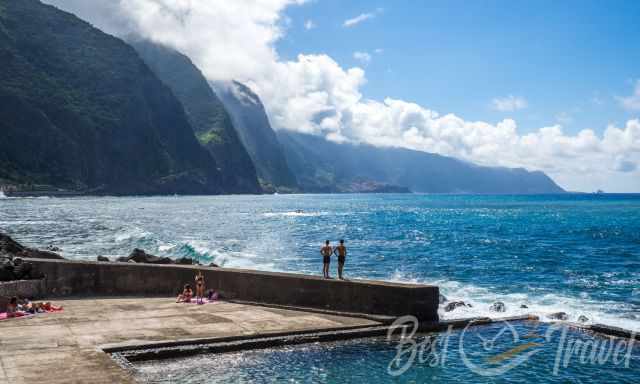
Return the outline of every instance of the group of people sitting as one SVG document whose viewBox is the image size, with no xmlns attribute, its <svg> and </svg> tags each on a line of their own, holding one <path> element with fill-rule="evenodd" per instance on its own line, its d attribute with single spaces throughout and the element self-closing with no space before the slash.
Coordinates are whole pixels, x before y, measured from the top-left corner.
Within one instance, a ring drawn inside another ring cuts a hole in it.
<svg viewBox="0 0 640 384">
<path fill-rule="evenodd" d="M 209 302 L 214 301 L 218 299 L 218 293 L 213 290 L 209 290 L 205 295 L 205 281 L 204 276 L 200 270 L 194 279 L 196 288 L 195 295 L 197 305 L 198 304 L 205 304 L 205 296 Z M 190 284 L 185 284 L 182 293 L 179 294 L 177 298 L 176 303 L 191 303 L 194 296 L 194 292 Z"/>
<path fill-rule="evenodd" d="M 20 317 L 32 314 L 60 311 L 62 310 L 62 307 L 58 307 L 53 305 L 49 302 L 32 302 L 28 300 L 20 300 L 16 297 L 11 297 L 7 306 L 6 318 L 11 318 Z"/>
</svg>

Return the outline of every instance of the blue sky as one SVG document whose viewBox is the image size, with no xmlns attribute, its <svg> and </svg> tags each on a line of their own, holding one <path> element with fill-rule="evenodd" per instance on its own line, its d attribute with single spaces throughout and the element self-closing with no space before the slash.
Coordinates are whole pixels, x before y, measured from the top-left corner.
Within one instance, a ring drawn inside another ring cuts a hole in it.
<svg viewBox="0 0 640 384">
<path fill-rule="evenodd" d="M 640 192 L 640 1 L 476 1 L 250 0 L 235 1 L 187 0 L 44 0 L 73 12 L 115 36 L 134 33 L 174 48 L 189 56 L 211 81 L 241 80 L 261 97 L 273 128 L 321 135 L 330 140 L 360 142 L 378 146 L 406 148 L 454 157 L 480 165 L 514 167 L 544 171 L 565 189 L 575 191 Z"/>
<path fill-rule="evenodd" d="M 294 60 L 299 53 L 326 53 L 344 66 L 362 66 L 366 71 L 367 82 L 361 89 L 364 97 L 382 100 L 388 96 L 414 102 L 442 113 L 454 113 L 466 120 L 496 122 L 506 117 L 515 118 L 520 132 L 525 133 L 560 122 L 567 133 L 573 134 L 588 127 L 600 134 L 609 123 L 622 124 L 640 113 L 622 109 L 616 97 L 632 94 L 635 79 L 640 78 L 640 1 L 396 1 L 384 2 L 323 0 L 285 9 L 290 22 L 285 37 L 277 42 L 277 51 L 283 59 Z M 525 99 L 527 107 L 514 111 L 496 111 L 492 106 L 492 99 L 511 96 Z M 344 20 L 369 13 L 376 16 L 350 27 L 343 26 Z M 353 58 L 355 51 L 368 53 L 372 58 L 368 64 Z M 315 27 L 307 30 L 304 25 L 310 19 Z"/>
</svg>

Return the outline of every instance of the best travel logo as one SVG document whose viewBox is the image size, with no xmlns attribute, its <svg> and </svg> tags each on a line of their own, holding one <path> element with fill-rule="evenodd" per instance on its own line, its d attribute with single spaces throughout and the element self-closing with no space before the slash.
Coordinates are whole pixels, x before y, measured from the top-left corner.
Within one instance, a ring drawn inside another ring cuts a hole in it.
<svg viewBox="0 0 640 384">
<path fill-rule="evenodd" d="M 531 327 L 515 327 L 512 322 L 502 321 L 488 325 L 479 325 L 471 321 L 461 330 L 454 330 L 452 325 L 443 333 L 424 335 L 418 335 L 419 322 L 414 316 L 404 316 L 396 320 L 389 329 L 387 336 L 388 341 L 396 341 L 396 353 L 387 368 L 387 373 L 392 376 L 401 376 L 417 364 L 426 364 L 432 367 L 446 367 L 449 361 L 459 358 L 470 371 L 480 376 L 489 377 L 496 377 L 526 364 L 536 355 L 545 355 L 544 362 L 549 365 L 549 373 L 556 376 L 573 364 L 588 365 L 612 365 L 618 368 L 629 368 L 633 355 L 635 343 L 635 332 L 629 339 L 601 336 L 595 337 L 573 330 L 568 325 L 559 323 L 545 325 L 538 323 Z"/>
</svg>

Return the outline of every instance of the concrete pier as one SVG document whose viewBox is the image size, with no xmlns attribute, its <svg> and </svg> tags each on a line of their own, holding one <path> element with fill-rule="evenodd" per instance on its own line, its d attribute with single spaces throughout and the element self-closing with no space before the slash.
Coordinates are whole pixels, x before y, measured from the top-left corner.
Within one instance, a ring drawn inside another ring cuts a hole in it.
<svg viewBox="0 0 640 384">
<path fill-rule="evenodd" d="M 36 269 L 45 274 L 46 297 L 88 296 L 122 296 L 130 295 L 163 296 L 177 295 L 185 283 L 193 284 L 196 271 L 203 271 L 207 288 L 217 290 L 224 298 L 251 302 L 324 309 L 345 312 L 390 316 L 414 315 L 423 322 L 438 322 L 439 287 L 413 284 L 405 284 L 360 280 L 329 280 L 316 276 L 223 268 L 213 268 L 192 266 L 70 261 L 66 260 L 30 259 Z"/>
<path fill-rule="evenodd" d="M 237 338 L 259 345 L 258 338 L 305 337 L 321 334 L 328 340 L 384 334 L 389 319 L 404 315 L 414 315 L 426 324 L 438 325 L 438 287 L 357 280 L 350 281 L 328 280 L 314 276 L 208 267 L 36 259 L 29 259 L 37 271 L 46 276 L 38 285 L 37 296 L 64 307 L 64 312 L 0 321 L 0 383 L 133 383 L 134 379 L 130 372 L 118 365 L 105 351 L 125 351 L 171 345 L 186 345 L 208 343 Z M 185 283 L 193 283 L 197 270 L 204 273 L 207 289 L 217 290 L 223 298 L 219 303 L 200 305 L 175 303 L 175 297 Z M 10 285 L 14 293 L 23 297 L 34 295 L 24 290 L 24 283 Z"/>
<path fill-rule="evenodd" d="M 30 318 L 20 318 L 0 322 L 0 384 L 45 383 L 133 383 L 131 373 L 121 368 L 102 350 L 126 347 L 140 347 L 172 342 L 184 343 L 195 340 L 209 340 L 244 336 L 339 330 L 380 325 L 373 321 L 365 319 L 245 305 L 222 302 L 202 305 L 174 303 L 175 298 L 138 298 L 71 299 L 55 300 L 55 304 L 64 306 L 64 312 L 37 315 Z"/>
</svg>

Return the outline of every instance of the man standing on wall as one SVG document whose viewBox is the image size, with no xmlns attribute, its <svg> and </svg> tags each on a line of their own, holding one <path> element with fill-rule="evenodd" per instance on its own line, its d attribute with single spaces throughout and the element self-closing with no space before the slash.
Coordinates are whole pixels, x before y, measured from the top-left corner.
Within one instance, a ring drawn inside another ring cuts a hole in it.
<svg viewBox="0 0 640 384">
<path fill-rule="evenodd" d="M 345 246 L 344 245 L 344 241 L 342 238 L 340 241 L 340 245 L 335 248 L 333 252 L 335 254 L 337 254 L 338 258 L 338 271 L 339 279 L 344 280 L 343 276 L 343 272 L 344 266 L 346 260 L 347 250 Z"/>
<path fill-rule="evenodd" d="M 329 239 L 325 241 L 325 246 L 321 248 L 320 252 L 323 257 L 323 274 L 326 279 L 330 278 L 329 272 L 330 260 L 331 256 L 333 252 L 333 248 L 330 245 Z"/>
</svg>

